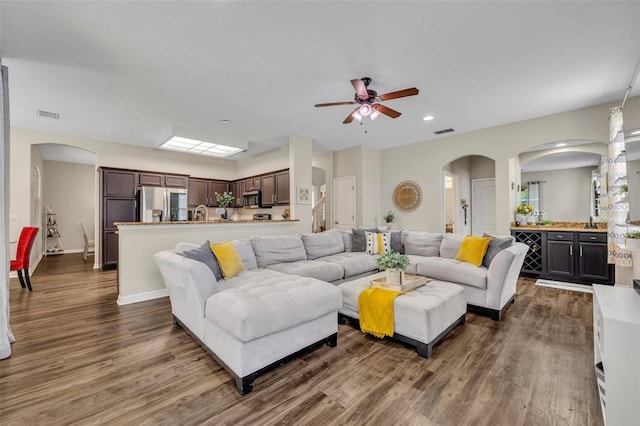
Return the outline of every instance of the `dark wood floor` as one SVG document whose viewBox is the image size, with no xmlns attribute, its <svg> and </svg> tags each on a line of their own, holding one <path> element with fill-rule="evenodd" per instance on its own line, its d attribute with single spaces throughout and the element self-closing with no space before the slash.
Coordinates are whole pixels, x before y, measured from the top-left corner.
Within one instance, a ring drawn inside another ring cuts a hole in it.
<svg viewBox="0 0 640 426">
<path fill-rule="evenodd" d="M 236 392 L 231 377 L 181 329 L 172 325 L 168 298 L 118 307 L 116 272 L 95 271 L 79 255 L 71 254 L 43 259 L 32 279 L 34 291 L 30 293 L 13 280 L 10 287 L 11 325 L 17 339 L 11 358 L 0 361 L 0 424 L 24 424 L 136 424 L 192 425 L 279 424 L 341 425 L 345 424 L 478 425 L 602 425 L 593 367 L 591 295 L 534 286 L 532 280 L 520 279 L 517 302 L 509 308 L 501 324 L 484 317 L 468 313 L 466 324 L 455 329 L 435 350 L 431 360 L 420 358 L 413 349 L 391 341 L 381 341 L 366 336 L 347 325 L 340 325 L 337 348 L 323 347 L 257 379 L 253 393 L 241 398 Z"/>
</svg>

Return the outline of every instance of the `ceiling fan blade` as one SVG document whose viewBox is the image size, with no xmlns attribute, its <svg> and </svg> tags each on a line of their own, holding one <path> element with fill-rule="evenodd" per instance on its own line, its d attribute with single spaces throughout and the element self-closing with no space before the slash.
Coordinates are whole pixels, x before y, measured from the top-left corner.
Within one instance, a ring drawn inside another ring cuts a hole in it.
<svg viewBox="0 0 640 426">
<path fill-rule="evenodd" d="M 356 91 L 357 97 L 360 99 L 365 100 L 369 98 L 369 94 L 366 87 L 365 83 L 360 79 L 352 79 L 351 82 L 353 86 Z"/>
<path fill-rule="evenodd" d="M 416 95 L 420 92 L 417 88 L 413 87 L 414 88 L 410 88 L 402 90 L 379 95 L 379 98 L 384 101 L 404 97 Z"/>
<path fill-rule="evenodd" d="M 353 114 L 357 111 L 358 111 L 359 108 L 357 108 L 352 111 L 343 122 L 343 124 L 348 124 L 352 122 L 355 118 Z"/>
<path fill-rule="evenodd" d="M 357 103 L 353 101 L 344 101 L 342 102 L 338 102 L 326 103 L 316 104 L 315 107 L 325 107 L 329 106 L 346 105 L 351 105 Z"/>
<path fill-rule="evenodd" d="M 396 118 L 400 116 L 402 114 L 401 113 L 392 109 L 381 104 L 374 104 L 372 107 L 377 111 L 388 116 L 392 118 Z"/>
</svg>

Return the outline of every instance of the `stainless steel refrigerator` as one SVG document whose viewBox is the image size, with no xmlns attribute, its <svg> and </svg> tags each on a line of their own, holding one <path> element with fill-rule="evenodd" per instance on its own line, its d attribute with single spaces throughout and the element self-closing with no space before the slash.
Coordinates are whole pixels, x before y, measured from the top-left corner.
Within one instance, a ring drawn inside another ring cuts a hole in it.
<svg viewBox="0 0 640 426">
<path fill-rule="evenodd" d="M 179 188 L 149 187 L 139 187 L 138 192 L 139 222 L 156 222 L 183 221 L 187 220 L 188 203 L 187 196 L 187 189 Z"/>
</svg>

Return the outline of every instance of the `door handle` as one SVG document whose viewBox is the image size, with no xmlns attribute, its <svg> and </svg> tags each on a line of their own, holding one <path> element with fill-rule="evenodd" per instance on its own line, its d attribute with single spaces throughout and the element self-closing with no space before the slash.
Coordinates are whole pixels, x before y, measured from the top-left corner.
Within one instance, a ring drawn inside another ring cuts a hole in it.
<svg viewBox="0 0 640 426">
<path fill-rule="evenodd" d="M 583 255 L 583 248 L 581 245 L 579 248 L 579 256 L 582 257 Z"/>
<path fill-rule="evenodd" d="M 336 225 L 340 223 L 337 221 L 335 221 L 334 224 L 336 224 Z"/>
<path fill-rule="evenodd" d="M 573 246 L 568 247 L 570 248 L 570 256 L 573 256 Z"/>
</svg>

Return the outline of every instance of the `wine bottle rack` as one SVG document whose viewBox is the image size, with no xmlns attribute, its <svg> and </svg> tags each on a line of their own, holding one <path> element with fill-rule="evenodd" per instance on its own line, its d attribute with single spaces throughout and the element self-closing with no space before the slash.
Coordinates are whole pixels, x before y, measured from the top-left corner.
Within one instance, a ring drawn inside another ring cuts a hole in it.
<svg viewBox="0 0 640 426">
<path fill-rule="evenodd" d="M 529 246 L 529 250 L 525 257 L 521 271 L 527 273 L 534 273 L 539 274 L 543 272 L 542 255 L 542 233 L 533 231 L 520 231 L 514 230 L 512 233 L 516 242 L 520 242 Z"/>
</svg>

